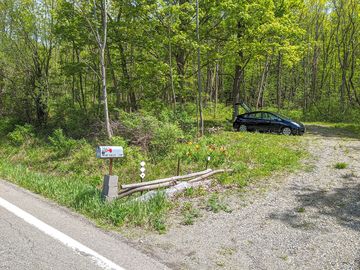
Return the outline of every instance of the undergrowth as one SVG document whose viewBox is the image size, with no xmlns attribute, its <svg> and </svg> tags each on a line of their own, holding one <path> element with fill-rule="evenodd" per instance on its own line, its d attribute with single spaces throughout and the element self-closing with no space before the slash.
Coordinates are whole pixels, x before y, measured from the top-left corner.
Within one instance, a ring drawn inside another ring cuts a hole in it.
<svg viewBox="0 0 360 270">
<path fill-rule="evenodd" d="M 13 121 L 3 120 L 0 125 L 0 176 L 17 184 L 75 210 L 95 220 L 105 226 L 140 226 L 154 229 L 160 232 L 166 230 L 166 215 L 172 204 L 159 195 L 147 203 L 138 203 L 133 201 L 134 195 L 127 199 L 120 199 L 110 203 L 103 202 L 100 193 L 103 175 L 107 173 L 108 167 L 107 161 L 96 159 L 95 148 L 99 141 L 70 138 L 63 129 L 56 129 L 48 135 L 37 133 L 36 129 L 29 125 L 14 125 Z M 139 164 L 142 160 L 146 161 L 146 181 L 176 175 L 179 162 L 180 165 L 180 175 L 205 169 L 207 157 L 210 157 L 209 168 L 233 169 L 232 173 L 221 174 L 215 177 L 220 184 L 242 187 L 259 178 L 268 176 L 275 172 L 297 169 L 305 152 L 300 148 L 299 137 L 222 131 L 207 135 L 198 139 L 191 135 L 192 129 L 183 129 L 190 121 L 185 118 L 183 122 L 172 122 L 163 115 L 163 122 L 154 117 L 147 117 L 143 123 L 140 114 L 134 118 L 137 125 L 131 122 L 129 115 L 117 135 L 110 141 L 103 140 L 102 144 L 120 145 L 124 147 L 125 157 L 114 162 L 113 173 L 119 176 L 119 184 L 139 182 Z M 215 197 L 211 197 L 208 205 L 211 211 L 225 210 Z M 135 137 L 125 135 L 130 130 L 137 132 L 139 138 L 144 138 L 138 145 Z M 187 223 L 191 222 L 196 213 L 189 210 L 186 215 Z M 197 196 L 201 191 L 187 191 L 187 196 Z M 152 122 L 150 126 L 155 127 L 149 131 L 145 126 Z M 129 130 L 124 132 L 124 128 Z"/>
</svg>

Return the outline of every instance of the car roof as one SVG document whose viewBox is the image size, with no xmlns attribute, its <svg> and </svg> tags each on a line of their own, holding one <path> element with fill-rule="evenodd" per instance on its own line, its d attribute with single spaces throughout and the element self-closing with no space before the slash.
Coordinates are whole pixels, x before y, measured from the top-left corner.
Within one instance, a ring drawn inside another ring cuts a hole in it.
<svg viewBox="0 0 360 270">
<path fill-rule="evenodd" d="M 268 113 L 275 114 L 269 111 L 250 111 L 252 112 L 247 112 L 240 115 L 250 114 L 257 113 Z"/>
</svg>

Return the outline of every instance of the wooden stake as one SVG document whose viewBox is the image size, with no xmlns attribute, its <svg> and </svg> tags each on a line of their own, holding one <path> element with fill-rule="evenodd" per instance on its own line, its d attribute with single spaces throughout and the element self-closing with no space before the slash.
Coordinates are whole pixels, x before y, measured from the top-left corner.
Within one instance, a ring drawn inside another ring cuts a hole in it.
<svg viewBox="0 0 360 270">
<path fill-rule="evenodd" d="M 113 165 L 113 160 L 114 159 L 110 158 L 109 169 L 109 175 L 112 175 Z"/>
<path fill-rule="evenodd" d="M 180 158 L 178 158 L 177 171 L 177 176 L 181 175 L 180 174 Z M 206 167 L 206 169 L 207 169 L 207 168 Z"/>
</svg>

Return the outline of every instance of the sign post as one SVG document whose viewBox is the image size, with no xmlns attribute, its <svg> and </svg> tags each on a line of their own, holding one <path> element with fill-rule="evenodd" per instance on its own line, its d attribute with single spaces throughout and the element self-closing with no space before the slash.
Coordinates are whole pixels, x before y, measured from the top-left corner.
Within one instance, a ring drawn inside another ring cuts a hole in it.
<svg viewBox="0 0 360 270">
<path fill-rule="evenodd" d="M 102 195 L 106 200 L 107 201 L 111 201 L 117 198 L 118 194 L 118 176 L 114 175 L 112 175 L 113 173 L 113 159 L 116 158 L 120 158 L 124 157 L 123 148 L 118 146 L 99 146 L 96 150 L 96 157 L 102 159 L 109 159 L 109 174 L 104 176 L 103 184 Z"/>
<path fill-rule="evenodd" d="M 204 169 L 208 169 L 208 165 L 211 159 L 211 158 L 209 155 L 206 160 L 206 168 Z"/>
<path fill-rule="evenodd" d="M 140 175 L 141 181 L 142 183 L 146 175 L 145 172 L 146 171 L 145 167 L 146 163 L 143 161 L 141 162 L 140 163 Z M 143 194 L 143 192 L 140 193 Z"/>
<path fill-rule="evenodd" d="M 146 169 L 145 168 L 146 163 L 143 161 L 140 163 L 141 168 L 140 166 L 140 174 L 141 182 L 143 182 L 143 178 L 144 179 L 146 175 L 145 174 Z"/>
</svg>

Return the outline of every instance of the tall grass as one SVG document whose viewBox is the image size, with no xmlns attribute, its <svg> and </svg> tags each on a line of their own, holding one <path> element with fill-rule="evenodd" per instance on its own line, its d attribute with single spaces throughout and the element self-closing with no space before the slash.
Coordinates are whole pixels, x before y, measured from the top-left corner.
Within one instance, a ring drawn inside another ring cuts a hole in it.
<svg viewBox="0 0 360 270">
<path fill-rule="evenodd" d="M 19 185 L 77 211 L 95 220 L 100 224 L 112 226 L 140 226 L 165 231 L 167 211 L 173 206 L 160 194 L 147 203 L 134 202 L 132 197 L 128 199 L 120 199 L 110 203 L 104 202 L 100 196 L 100 192 L 103 175 L 107 173 L 107 161 L 95 159 L 95 150 L 96 144 L 83 139 L 79 140 L 68 138 L 63 131 L 57 130 L 47 137 L 38 136 L 32 127 L 27 126 L 10 129 L 0 121 L 0 130 L 4 130 L 0 140 L 0 176 Z M 201 138 L 186 139 L 163 148 L 154 150 L 150 146 L 147 150 L 130 143 L 124 138 L 116 137 L 109 143 L 120 144 L 124 146 L 125 158 L 117 160 L 114 165 L 114 174 L 119 176 L 120 183 L 131 183 L 140 181 L 139 176 L 139 164 L 141 160 L 146 160 L 146 181 L 176 175 L 178 161 L 180 161 L 180 173 L 183 174 L 204 169 L 206 165 L 206 159 L 210 156 L 209 168 L 231 168 L 235 172 L 217 176 L 217 180 L 222 184 L 233 185 L 241 187 L 256 179 L 281 171 L 294 169 L 298 167 L 301 159 L 305 154 L 300 145 L 299 137 L 289 137 L 277 135 L 231 132 L 222 131 L 215 134 L 205 136 Z M 166 139 L 165 128 L 158 137 L 153 137 L 159 142 Z M 175 131 L 169 128 L 172 135 Z M 156 152 L 159 157 L 153 157 Z"/>
<path fill-rule="evenodd" d="M 146 203 L 140 203 L 132 200 L 120 199 L 112 203 L 108 203 L 102 200 L 100 192 L 96 187 L 87 183 L 82 179 L 76 176 L 69 177 L 53 176 L 30 171 L 25 165 L 15 165 L 1 158 L 0 163 L 0 176 L 29 190 L 57 202 L 62 205 L 75 210 L 83 214 L 96 221 L 99 225 L 108 226 L 140 226 L 149 228 L 153 228 L 161 232 L 165 230 L 165 220 L 166 214 L 171 205 L 161 193 Z"/>
</svg>

